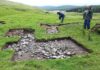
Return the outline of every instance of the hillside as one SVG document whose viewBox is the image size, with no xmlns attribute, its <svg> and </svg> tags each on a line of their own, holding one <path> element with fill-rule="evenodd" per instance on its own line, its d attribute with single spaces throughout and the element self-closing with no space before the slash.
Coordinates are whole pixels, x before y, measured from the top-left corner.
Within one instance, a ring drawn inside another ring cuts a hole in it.
<svg viewBox="0 0 100 70">
<path fill-rule="evenodd" d="M 41 8 L 49 11 L 60 10 L 70 12 L 83 12 L 85 8 L 85 6 L 78 6 L 68 5 L 65 5 L 61 6 L 44 6 L 39 8 Z M 98 5 L 93 5 L 92 8 L 93 12 L 100 12 L 100 6 Z"/>
<path fill-rule="evenodd" d="M 85 8 L 84 6 L 81 7 L 68 10 L 65 11 L 74 12 L 83 12 Z M 99 13 L 100 11 L 100 5 L 93 5 L 92 8 L 93 12 Z"/>
<path fill-rule="evenodd" d="M 66 5 L 62 5 L 64 6 L 46 6 L 40 7 L 40 8 L 51 11 L 56 10 L 69 10 L 79 7 L 79 6 Z"/>
<path fill-rule="evenodd" d="M 52 13 L 48 13 L 42 12 L 42 10 L 35 7 L 32 7 L 25 5 L 17 3 L 13 3 L 8 1 L 0 0 L 2 4 L 0 8 L 0 65 L 0 70 L 100 70 L 100 31 L 99 33 L 95 31 L 90 33 L 90 30 L 85 30 L 83 29 L 83 25 L 84 21 L 82 17 L 82 13 L 73 12 L 69 12 L 67 13 L 65 18 L 64 23 L 60 23 L 60 20 L 59 20 L 57 15 Z M 94 13 L 93 18 L 91 22 L 91 30 L 97 22 L 98 23 L 100 24 L 100 19 L 99 21 L 100 16 L 100 13 Z M 73 51 L 78 52 L 85 51 L 88 49 L 92 52 L 83 52 L 82 55 L 75 55 L 75 53 L 72 53 Z M 51 58 L 53 57 L 47 58 L 45 58 L 44 54 L 46 55 L 45 51 L 46 52 L 49 52 L 46 54 L 50 53 L 50 57 L 54 55 L 58 58 Z M 60 53 L 60 57 L 64 57 L 63 58 L 59 58 L 57 57 Z M 74 47 L 77 47 L 79 47 L 77 46 L 82 46 L 78 49 Z M 53 28 L 50 27 L 54 27 L 52 31 L 48 30 Z M 1 21 L 4 21 L 5 24 L 1 24 L 2 23 Z M 37 58 L 37 56 L 43 58 L 41 59 Z M 35 54 L 30 56 L 30 53 Z M 31 52 L 29 53 L 27 55 L 27 52 Z M 67 55 L 65 56 L 67 57 L 63 56 L 61 55 Z M 14 60 L 18 60 L 19 61 L 14 61 Z M 15 9 L 16 7 L 17 9 L 17 10 Z M 83 46 L 84 48 L 84 49 L 82 48 Z M 67 54 L 64 53 L 68 52 L 67 53 Z M 35 55 L 36 57 L 36 58 L 34 57 Z M 55 29 L 56 27 L 56 31 Z M 67 47 L 66 45 L 67 43 Z M 39 52 L 40 50 L 40 54 Z M 17 51 L 17 55 L 16 53 Z"/>
<path fill-rule="evenodd" d="M 31 11 L 36 12 L 42 11 L 41 10 L 35 7 L 30 6 L 26 5 L 13 2 L 12 2 L 5 0 L 0 0 L 0 17 L 3 16 L 10 15 L 23 13 L 28 12 L 33 12 Z"/>
</svg>

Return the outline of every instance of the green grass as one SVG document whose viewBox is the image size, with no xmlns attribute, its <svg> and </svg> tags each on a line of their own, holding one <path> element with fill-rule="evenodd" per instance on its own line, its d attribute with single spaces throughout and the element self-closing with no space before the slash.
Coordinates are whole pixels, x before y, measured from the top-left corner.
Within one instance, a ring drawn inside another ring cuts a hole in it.
<svg viewBox="0 0 100 70">
<path fill-rule="evenodd" d="M 20 11 L 20 12 L 13 9 L 12 8 L 5 5 L 5 7 L 7 7 L 9 8 L 8 12 L 4 7 L 0 7 L 0 20 L 2 20 L 6 21 L 6 24 L 4 25 L 0 25 L 0 48 L 2 48 L 5 43 L 11 41 L 15 41 L 19 39 L 19 37 L 9 37 L 11 38 L 5 37 L 5 33 L 8 32 L 6 31 L 12 28 L 17 28 L 24 27 L 22 28 L 28 27 L 36 30 L 35 34 L 36 38 L 40 39 L 44 38 L 45 39 L 55 38 L 62 37 L 67 37 L 69 36 L 75 39 L 82 44 L 88 48 L 92 50 L 93 50 L 93 52 L 85 56 L 81 56 L 79 57 L 75 56 L 71 58 L 49 60 L 30 60 L 14 62 L 11 61 L 11 58 L 14 52 L 15 51 L 7 50 L 3 50 L 5 51 L 0 50 L 0 70 L 100 70 L 100 35 L 95 34 L 97 33 L 92 33 L 92 41 L 89 41 L 88 38 L 88 32 L 86 29 L 85 32 L 87 34 L 83 35 L 83 23 L 82 14 L 80 13 L 67 13 L 66 16 L 64 23 L 79 22 L 81 23 L 79 25 L 71 26 L 63 26 L 59 28 L 60 30 L 60 32 L 56 34 L 50 35 L 45 33 L 45 29 L 41 27 L 40 28 L 40 23 L 43 23 L 56 24 L 60 22 L 58 19 L 57 15 L 55 14 L 49 13 L 51 14 L 46 14 L 41 11 L 37 9 L 35 9 L 23 12 L 24 11 Z M 92 28 L 95 24 L 100 22 L 99 17 L 100 19 L 100 13 L 95 13 L 94 16 L 93 20 L 91 22 L 91 26 Z M 5 10 L 3 11 L 1 11 L 1 8 Z M 18 6 L 17 8 L 19 8 Z M 8 14 L 9 13 L 11 14 Z"/>
</svg>

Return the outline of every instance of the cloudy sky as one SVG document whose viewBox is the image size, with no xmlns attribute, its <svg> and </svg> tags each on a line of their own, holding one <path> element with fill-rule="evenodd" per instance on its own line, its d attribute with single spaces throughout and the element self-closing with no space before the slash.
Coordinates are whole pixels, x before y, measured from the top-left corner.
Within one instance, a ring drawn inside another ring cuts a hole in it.
<svg viewBox="0 0 100 70">
<path fill-rule="evenodd" d="M 53 6 L 66 5 L 100 5 L 100 0 L 9 0 L 12 1 L 22 3 L 34 6 L 44 6 L 48 5 L 46 6 L 51 5 L 52 6 L 53 4 Z"/>
</svg>

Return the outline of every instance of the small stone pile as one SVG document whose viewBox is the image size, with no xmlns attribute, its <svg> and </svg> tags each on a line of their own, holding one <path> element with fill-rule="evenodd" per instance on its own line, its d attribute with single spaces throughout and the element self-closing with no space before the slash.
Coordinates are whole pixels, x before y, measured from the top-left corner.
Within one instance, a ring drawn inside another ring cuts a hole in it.
<svg viewBox="0 0 100 70">
<path fill-rule="evenodd" d="M 47 28 L 46 29 L 48 34 L 52 34 L 60 32 L 58 31 L 58 27 L 54 26 L 52 26 Z"/>
<path fill-rule="evenodd" d="M 88 52 L 72 41 L 73 40 L 67 39 L 57 40 L 57 39 L 45 41 L 40 41 L 36 40 L 33 34 L 25 34 L 27 35 L 23 35 L 20 40 L 16 43 L 10 44 L 6 47 L 13 50 L 15 50 L 15 52 L 12 58 L 12 60 L 16 61 L 20 60 L 24 60 L 33 59 L 33 58 L 36 59 L 53 59 L 62 58 L 60 59 L 67 57 L 69 58 L 70 57 L 74 55 L 87 54 Z"/>
<path fill-rule="evenodd" d="M 45 27 L 46 33 L 50 34 L 54 34 L 59 32 L 58 27 L 58 25 L 51 25 L 45 24 L 41 24 L 41 25 L 44 29 Z"/>
</svg>

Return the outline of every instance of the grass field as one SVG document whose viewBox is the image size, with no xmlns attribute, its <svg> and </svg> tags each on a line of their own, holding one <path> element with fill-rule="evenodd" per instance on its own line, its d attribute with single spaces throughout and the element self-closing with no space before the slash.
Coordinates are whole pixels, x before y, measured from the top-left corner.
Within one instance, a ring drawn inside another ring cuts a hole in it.
<svg viewBox="0 0 100 70">
<path fill-rule="evenodd" d="M 83 24 L 82 13 L 78 13 L 70 12 L 72 13 L 67 13 L 66 16 L 64 23 L 80 22 L 79 23 L 79 25 L 69 26 L 64 26 L 60 27 L 60 32 L 56 34 L 51 35 L 47 34 L 46 33 L 44 28 L 40 27 L 40 23 L 57 24 L 60 22 L 58 19 L 57 15 L 52 13 L 47 14 L 42 11 L 38 9 L 32 9 L 25 11 L 17 11 L 9 6 L 5 5 L 3 6 L 0 5 L 0 20 L 2 20 L 6 22 L 6 24 L 2 25 L 0 25 L 0 48 L 2 48 L 5 43 L 11 41 L 15 41 L 19 39 L 19 37 L 5 37 L 5 33 L 10 29 L 15 28 L 31 28 L 36 30 L 35 35 L 37 39 L 48 39 L 52 38 L 67 37 L 69 36 L 73 38 L 85 46 L 93 51 L 93 52 L 85 56 L 81 56 L 79 57 L 75 56 L 71 58 L 64 59 L 44 60 L 32 60 L 22 61 L 14 62 L 10 61 L 10 60 L 12 56 L 14 51 L 8 50 L 3 50 L 5 51 L 0 50 L 0 70 L 100 70 L 100 35 L 96 34 L 97 33 L 92 33 L 91 35 L 92 39 L 90 42 L 88 39 L 88 30 L 85 30 L 86 35 L 83 35 Z M 91 26 L 92 28 L 95 24 L 100 22 L 99 17 L 100 19 L 100 13 L 94 13 L 93 20 L 91 22 Z M 7 6 L 8 8 L 10 10 L 7 10 Z M 16 7 L 19 8 L 19 7 L 20 6 Z M 5 8 L 3 7 L 5 6 Z"/>
</svg>

